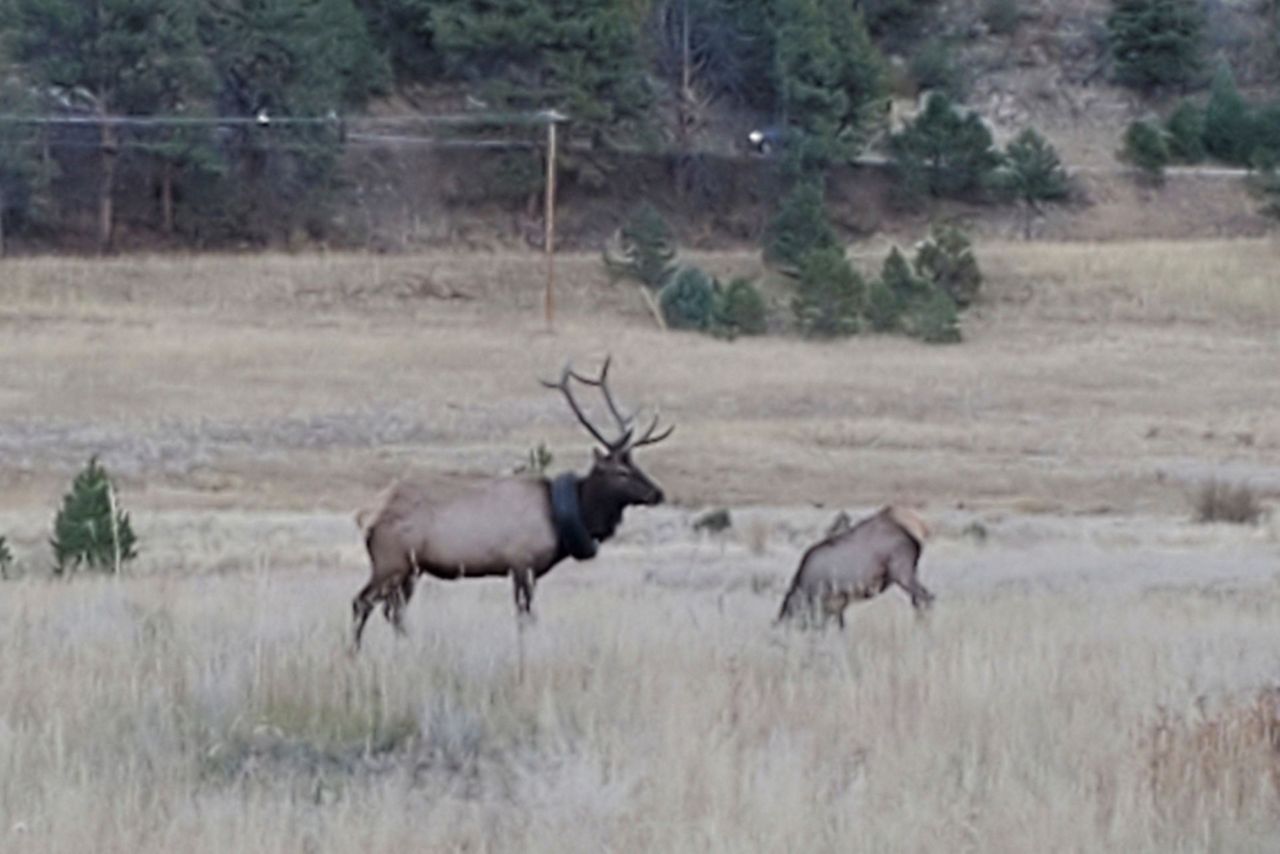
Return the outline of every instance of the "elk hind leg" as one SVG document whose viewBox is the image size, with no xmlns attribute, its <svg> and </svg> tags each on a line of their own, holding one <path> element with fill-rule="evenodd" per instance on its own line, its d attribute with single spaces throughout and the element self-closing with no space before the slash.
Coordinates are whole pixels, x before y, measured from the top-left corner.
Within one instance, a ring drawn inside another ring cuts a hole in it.
<svg viewBox="0 0 1280 854">
<path fill-rule="evenodd" d="M 378 598 L 378 587 L 374 580 L 366 584 L 352 601 L 353 621 L 353 641 L 351 649 L 353 653 L 359 650 L 363 631 L 370 615 L 376 606 Z"/>
<path fill-rule="evenodd" d="M 383 610 L 384 616 L 391 624 L 396 633 L 401 636 L 407 635 L 403 619 L 404 611 L 413 593 L 414 587 L 414 578 L 411 572 L 405 575 L 396 583 L 389 585 L 383 600 Z"/>
<path fill-rule="evenodd" d="M 912 605 L 918 613 L 922 613 L 933 603 L 935 596 L 918 580 L 917 563 L 918 555 L 914 556 L 903 553 L 896 553 L 889 559 L 888 570 L 890 579 L 910 595 Z"/>
<path fill-rule="evenodd" d="M 513 583 L 513 595 L 518 619 L 523 621 L 533 621 L 532 604 L 536 580 L 533 570 L 528 568 L 510 570 Z"/>
</svg>

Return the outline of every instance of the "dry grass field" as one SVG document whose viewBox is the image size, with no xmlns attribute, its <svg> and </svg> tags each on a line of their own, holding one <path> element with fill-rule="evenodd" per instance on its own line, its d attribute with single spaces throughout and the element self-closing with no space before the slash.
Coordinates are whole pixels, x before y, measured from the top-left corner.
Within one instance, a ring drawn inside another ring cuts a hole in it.
<svg viewBox="0 0 1280 854">
<path fill-rule="evenodd" d="M 560 320 L 553 336 L 540 323 L 541 268 L 535 255 L 218 257 L 0 261 L 0 528 L 18 557 L 17 578 L 0 584 L 0 851 L 76 852 L 619 851 L 1271 851 L 1280 823 L 1280 518 L 1249 526 L 1194 524 L 1192 496 L 1206 479 L 1248 484 L 1270 509 L 1280 501 L 1280 246 L 1267 240 L 1133 244 L 982 244 L 987 297 L 965 320 L 966 344 L 937 348 L 875 335 L 826 345 L 781 336 L 731 342 L 657 331 L 633 289 L 606 286 L 594 255 L 561 258 Z M 348 603 L 368 573 L 352 514 L 393 477 L 410 472 L 448 489 L 472 477 L 510 471 L 542 440 L 562 467 L 586 465 L 587 447 L 559 398 L 536 385 L 571 356 L 586 365 L 612 351 L 617 392 L 631 403 L 653 403 L 679 425 L 672 441 L 639 454 L 672 503 L 632 513 L 595 562 L 559 566 L 538 586 L 538 623 L 518 639 L 506 582 L 425 583 L 409 609 L 410 638 L 398 641 L 376 615 L 360 658 L 347 657 Z M 796 559 L 840 508 L 860 513 L 891 500 L 916 504 L 938 531 L 920 566 L 939 603 L 919 621 L 898 592 L 853 608 L 848 631 L 805 635 L 769 627 Z M 48 580 L 48 528 L 61 491 L 92 452 L 116 474 L 143 551 L 125 579 Z M 716 506 L 732 508 L 735 526 L 722 536 L 694 533 L 690 520 Z M 750 256 L 700 255 L 718 273 L 752 270 Z"/>
</svg>

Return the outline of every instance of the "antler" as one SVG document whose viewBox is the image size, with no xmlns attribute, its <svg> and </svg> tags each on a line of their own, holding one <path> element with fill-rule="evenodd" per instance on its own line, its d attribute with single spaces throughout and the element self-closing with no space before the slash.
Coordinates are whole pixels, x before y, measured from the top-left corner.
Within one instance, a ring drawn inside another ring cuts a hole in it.
<svg viewBox="0 0 1280 854">
<path fill-rule="evenodd" d="M 655 436 L 654 434 L 659 424 L 660 418 L 660 413 L 655 413 L 653 420 L 641 438 L 631 443 L 627 446 L 628 450 L 658 443 L 669 437 L 674 431 L 676 425 L 670 425 L 663 431 Z"/>
<path fill-rule="evenodd" d="M 566 363 L 558 382 L 539 380 L 544 387 L 561 391 L 574 414 L 585 429 L 611 453 L 627 446 L 630 441 L 632 434 L 630 427 L 620 419 L 610 397 L 606 397 L 611 410 L 619 421 L 623 434 L 617 439 L 610 442 L 590 420 L 576 402 L 570 386 L 571 378 L 593 385 L 598 383 L 582 378 L 573 371 L 570 363 Z M 598 382 L 603 383 L 607 373 L 608 361 L 607 359 Z"/>
<path fill-rule="evenodd" d="M 674 432 L 674 424 L 655 436 L 661 416 L 656 413 L 646 430 L 638 440 L 632 441 L 635 434 L 635 417 L 625 415 L 614 399 L 608 385 L 608 372 L 611 365 L 611 356 L 606 356 L 597 377 L 585 376 L 574 371 L 570 363 L 566 363 L 558 382 L 540 380 L 545 387 L 560 390 L 579 421 L 594 437 L 612 453 L 619 453 L 647 445 L 655 444 L 668 438 Z M 611 441 L 605 438 L 599 429 L 592 424 L 574 399 L 570 386 L 570 380 L 576 380 L 582 384 L 600 389 L 610 413 L 617 424 L 620 434 L 618 439 Z"/>
</svg>

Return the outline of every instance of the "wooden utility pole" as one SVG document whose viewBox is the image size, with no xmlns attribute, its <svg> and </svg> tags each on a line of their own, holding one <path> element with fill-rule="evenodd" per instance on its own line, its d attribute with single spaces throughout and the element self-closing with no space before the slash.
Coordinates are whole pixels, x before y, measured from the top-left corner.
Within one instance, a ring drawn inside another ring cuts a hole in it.
<svg viewBox="0 0 1280 854">
<path fill-rule="evenodd" d="M 554 298 L 555 276 L 554 254 L 555 244 L 555 204 L 557 161 L 557 124 L 566 117 L 554 111 L 547 111 L 544 115 L 547 122 L 547 143 L 545 193 L 545 229 L 544 246 L 547 270 L 544 300 L 545 323 L 549 332 L 554 328 Z"/>
</svg>

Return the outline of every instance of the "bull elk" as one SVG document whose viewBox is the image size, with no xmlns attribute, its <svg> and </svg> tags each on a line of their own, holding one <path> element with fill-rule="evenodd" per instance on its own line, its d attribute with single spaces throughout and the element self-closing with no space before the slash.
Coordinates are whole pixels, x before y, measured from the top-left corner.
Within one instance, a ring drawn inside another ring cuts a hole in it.
<svg viewBox="0 0 1280 854">
<path fill-rule="evenodd" d="M 826 538 L 806 551 L 782 603 L 778 621 L 796 619 L 824 626 L 833 617 L 840 628 L 844 628 L 844 610 L 853 601 L 873 598 L 894 583 L 906 591 L 919 614 L 935 598 L 917 579 L 917 565 L 929 530 L 921 518 L 906 508 L 888 506 L 852 526 L 835 526 Z"/>
<path fill-rule="evenodd" d="M 613 536 L 627 506 L 661 504 L 664 493 L 633 461 L 632 451 L 667 439 L 675 426 L 660 431 L 657 414 L 642 433 L 637 434 L 634 416 L 624 416 L 607 385 L 610 359 L 606 358 L 597 377 L 583 376 L 567 364 L 557 382 L 541 381 L 546 387 L 560 392 L 579 422 L 601 447 L 594 450 L 594 463 L 584 477 L 569 471 L 556 477 L 508 477 L 492 479 L 453 499 L 436 498 L 421 482 L 401 481 L 388 488 L 376 509 L 359 515 L 371 564 L 371 578 L 353 601 L 354 651 L 359 649 L 362 632 L 372 610 L 381 602 L 384 615 L 398 633 L 404 634 L 403 612 L 412 595 L 416 578 L 423 573 L 445 580 L 510 575 L 518 620 L 530 617 L 536 581 L 568 556 L 582 561 L 596 556 L 598 545 Z M 619 432 L 611 439 L 589 419 L 575 398 L 572 382 L 599 390 Z"/>
</svg>

